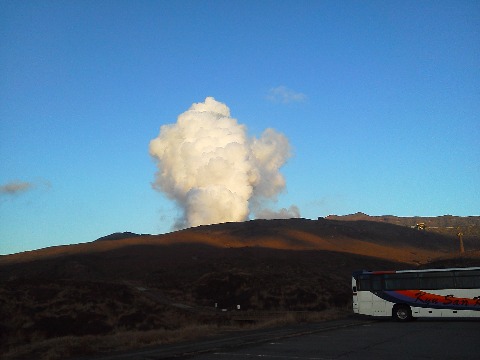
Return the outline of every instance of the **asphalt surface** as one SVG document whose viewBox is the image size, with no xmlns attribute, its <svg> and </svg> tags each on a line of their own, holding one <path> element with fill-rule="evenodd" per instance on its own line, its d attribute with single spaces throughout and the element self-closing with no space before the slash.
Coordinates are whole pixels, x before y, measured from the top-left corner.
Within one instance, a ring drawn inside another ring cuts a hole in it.
<svg viewBox="0 0 480 360">
<path fill-rule="evenodd" d="M 94 358 L 104 360 L 152 360 L 156 359 L 235 360 L 262 358 L 267 359 L 342 360 L 387 359 L 391 360 L 444 359 L 480 360 L 480 323 L 479 319 L 471 320 L 420 319 L 414 322 L 400 323 L 389 320 L 373 320 L 369 318 L 349 318 L 313 324 L 303 324 L 275 329 L 240 332 L 233 332 L 217 338 L 190 343 L 163 346 L 126 353 L 116 354 Z"/>
<path fill-rule="evenodd" d="M 480 359 L 480 321 L 473 321 L 429 320 L 421 319 L 414 322 L 406 323 L 399 323 L 392 321 L 382 321 L 347 327 L 340 327 L 296 337 L 286 338 L 227 351 L 216 351 L 212 353 L 190 357 L 190 359 L 201 360 L 254 359 L 258 358 L 267 359 L 275 359 L 330 360 L 334 359 L 349 360 L 366 360 L 379 359 L 400 360 L 435 359 L 476 360 Z"/>
</svg>

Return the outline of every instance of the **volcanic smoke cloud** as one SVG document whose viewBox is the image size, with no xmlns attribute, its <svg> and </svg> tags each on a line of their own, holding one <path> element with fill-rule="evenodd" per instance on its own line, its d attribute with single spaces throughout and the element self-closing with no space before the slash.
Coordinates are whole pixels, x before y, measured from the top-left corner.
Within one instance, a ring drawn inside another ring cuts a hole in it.
<svg viewBox="0 0 480 360">
<path fill-rule="evenodd" d="M 149 147 L 150 154 L 157 162 L 158 170 L 153 187 L 177 202 L 183 211 L 183 215 L 175 224 L 176 229 L 208 224 L 247 220 L 251 212 L 258 217 L 279 218 L 299 217 L 298 207 L 294 206 L 276 212 L 262 208 L 262 204 L 267 200 L 276 200 L 276 196 L 285 188 L 285 181 L 279 170 L 290 156 L 290 146 L 286 137 L 272 129 L 266 129 L 260 138 L 248 138 L 245 126 L 237 123 L 236 119 L 230 117 L 230 111 L 227 106 L 211 97 L 207 97 L 203 103 L 194 103 L 189 110 L 178 116 L 177 123 L 162 126 L 158 137 L 152 140 Z"/>
</svg>

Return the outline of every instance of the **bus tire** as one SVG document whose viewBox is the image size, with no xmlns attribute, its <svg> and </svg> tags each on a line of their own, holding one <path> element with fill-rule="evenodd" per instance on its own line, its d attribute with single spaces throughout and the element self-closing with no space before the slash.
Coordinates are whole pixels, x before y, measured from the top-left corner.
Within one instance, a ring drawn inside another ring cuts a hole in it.
<svg viewBox="0 0 480 360">
<path fill-rule="evenodd" d="M 399 304 L 394 306 L 392 314 L 392 315 L 396 321 L 405 322 L 410 321 L 413 319 L 411 309 L 408 305 Z"/>
</svg>

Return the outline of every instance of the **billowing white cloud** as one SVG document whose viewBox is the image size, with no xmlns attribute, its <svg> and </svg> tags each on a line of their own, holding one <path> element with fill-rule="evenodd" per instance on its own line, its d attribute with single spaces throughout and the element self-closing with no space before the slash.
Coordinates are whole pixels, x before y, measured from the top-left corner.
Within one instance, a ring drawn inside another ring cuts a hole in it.
<svg viewBox="0 0 480 360">
<path fill-rule="evenodd" d="M 163 125 L 157 138 L 151 140 L 149 148 L 150 154 L 157 162 L 158 169 L 153 187 L 177 202 L 184 214 L 178 219 L 175 227 L 180 228 L 233 221 L 243 221 L 249 218 L 251 212 L 250 203 L 254 203 L 256 209 L 260 209 L 263 199 L 275 200 L 276 196 L 285 188 L 285 180 L 279 170 L 291 155 L 288 139 L 282 134 L 272 129 L 266 129 L 260 138 L 248 138 L 246 127 L 230 116 L 230 109 L 224 104 L 208 96 L 203 103 L 195 103 L 185 112 L 179 116 L 175 124 Z"/>
<path fill-rule="evenodd" d="M 302 93 L 296 92 L 290 89 L 285 86 L 281 85 L 270 89 L 267 95 L 267 99 L 273 102 L 283 103 L 302 102 L 306 100 L 306 95 Z"/>
</svg>

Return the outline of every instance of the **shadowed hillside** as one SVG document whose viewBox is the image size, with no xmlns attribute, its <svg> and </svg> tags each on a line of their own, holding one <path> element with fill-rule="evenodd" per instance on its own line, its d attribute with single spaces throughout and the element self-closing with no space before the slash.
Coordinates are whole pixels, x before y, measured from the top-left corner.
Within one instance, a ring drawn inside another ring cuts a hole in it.
<svg viewBox="0 0 480 360">
<path fill-rule="evenodd" d="M 409 227 L 382 222 L 362 221 L 328 220 L 322 218 L 317 220 L 298 219 L 280 220 L 257 220 L 240 223 L 229 223 L 197 227 L 162 235 L 141 235 L 124 238 L 123 234 L 113 234 L 90 243 L 54 247 L 0 257 L 0 265 L 34 261 L 70 255 L 91 254 L 100 254 L 118 250 L 125 247 L 152 246 L 186 243 L 201 243 L 223 248 L 252 246 L 291 250 L 329 250 L 371 256 L 404 262 L 421 263 L 442 255 L 454 253 L 458 250 L 458 243 L 455 237 L 428 231 L 418 231 Z M 480 249 L 480 239 L 471 241 L 467 240 L 466 247 L 470 250 Z M 115 240 L 108 240 L 111 236 Z"/>
<path fill-rule="evenodd" d="M 478 264 L 480 251 L 470 251 L 459 258 L 457 238 L 441 234 L 383 222 L 364 221 L 291 219 L 287 220 L 259 220 L 197 227 L 164 235 L 138 235 L 131 233 L 116 233 L 90 243 L 50 248 L 0 257 L 0 351 L 9 353 L 8 358 L 41 358 L 55 346 L 57 353 L 49 358 L 65 358 L 76 353 L 94 353 L 98 350 L 87 347 L 60 351 L 59 343 L 69 335 L 68 343 L 87 340 L 92 345 L 107 338 L 118 338 L 128 333 L 128 338 L 145 337 L 153 331 L 158 339 L 158 331 L 173 333 L 189 327 L 233 325 L 229 313 L 240 305 L 241 311 L 272 312 L 299 311 L 320 313 L 334 308 L 349 311 L 351 299 L 351 271 L 359 269 L 406 269 L 435 262 L 438 267 L 455 263 L 467 266 Z M 470 241 L 467 248 L 480 249 L 478 242 Z M 129 346 L 142 346 L 146 340 Z M 31 350 L 26 344 L 36 344 Z M 218 309 L 229 309 L 225 313 Z"/>
</svg>

